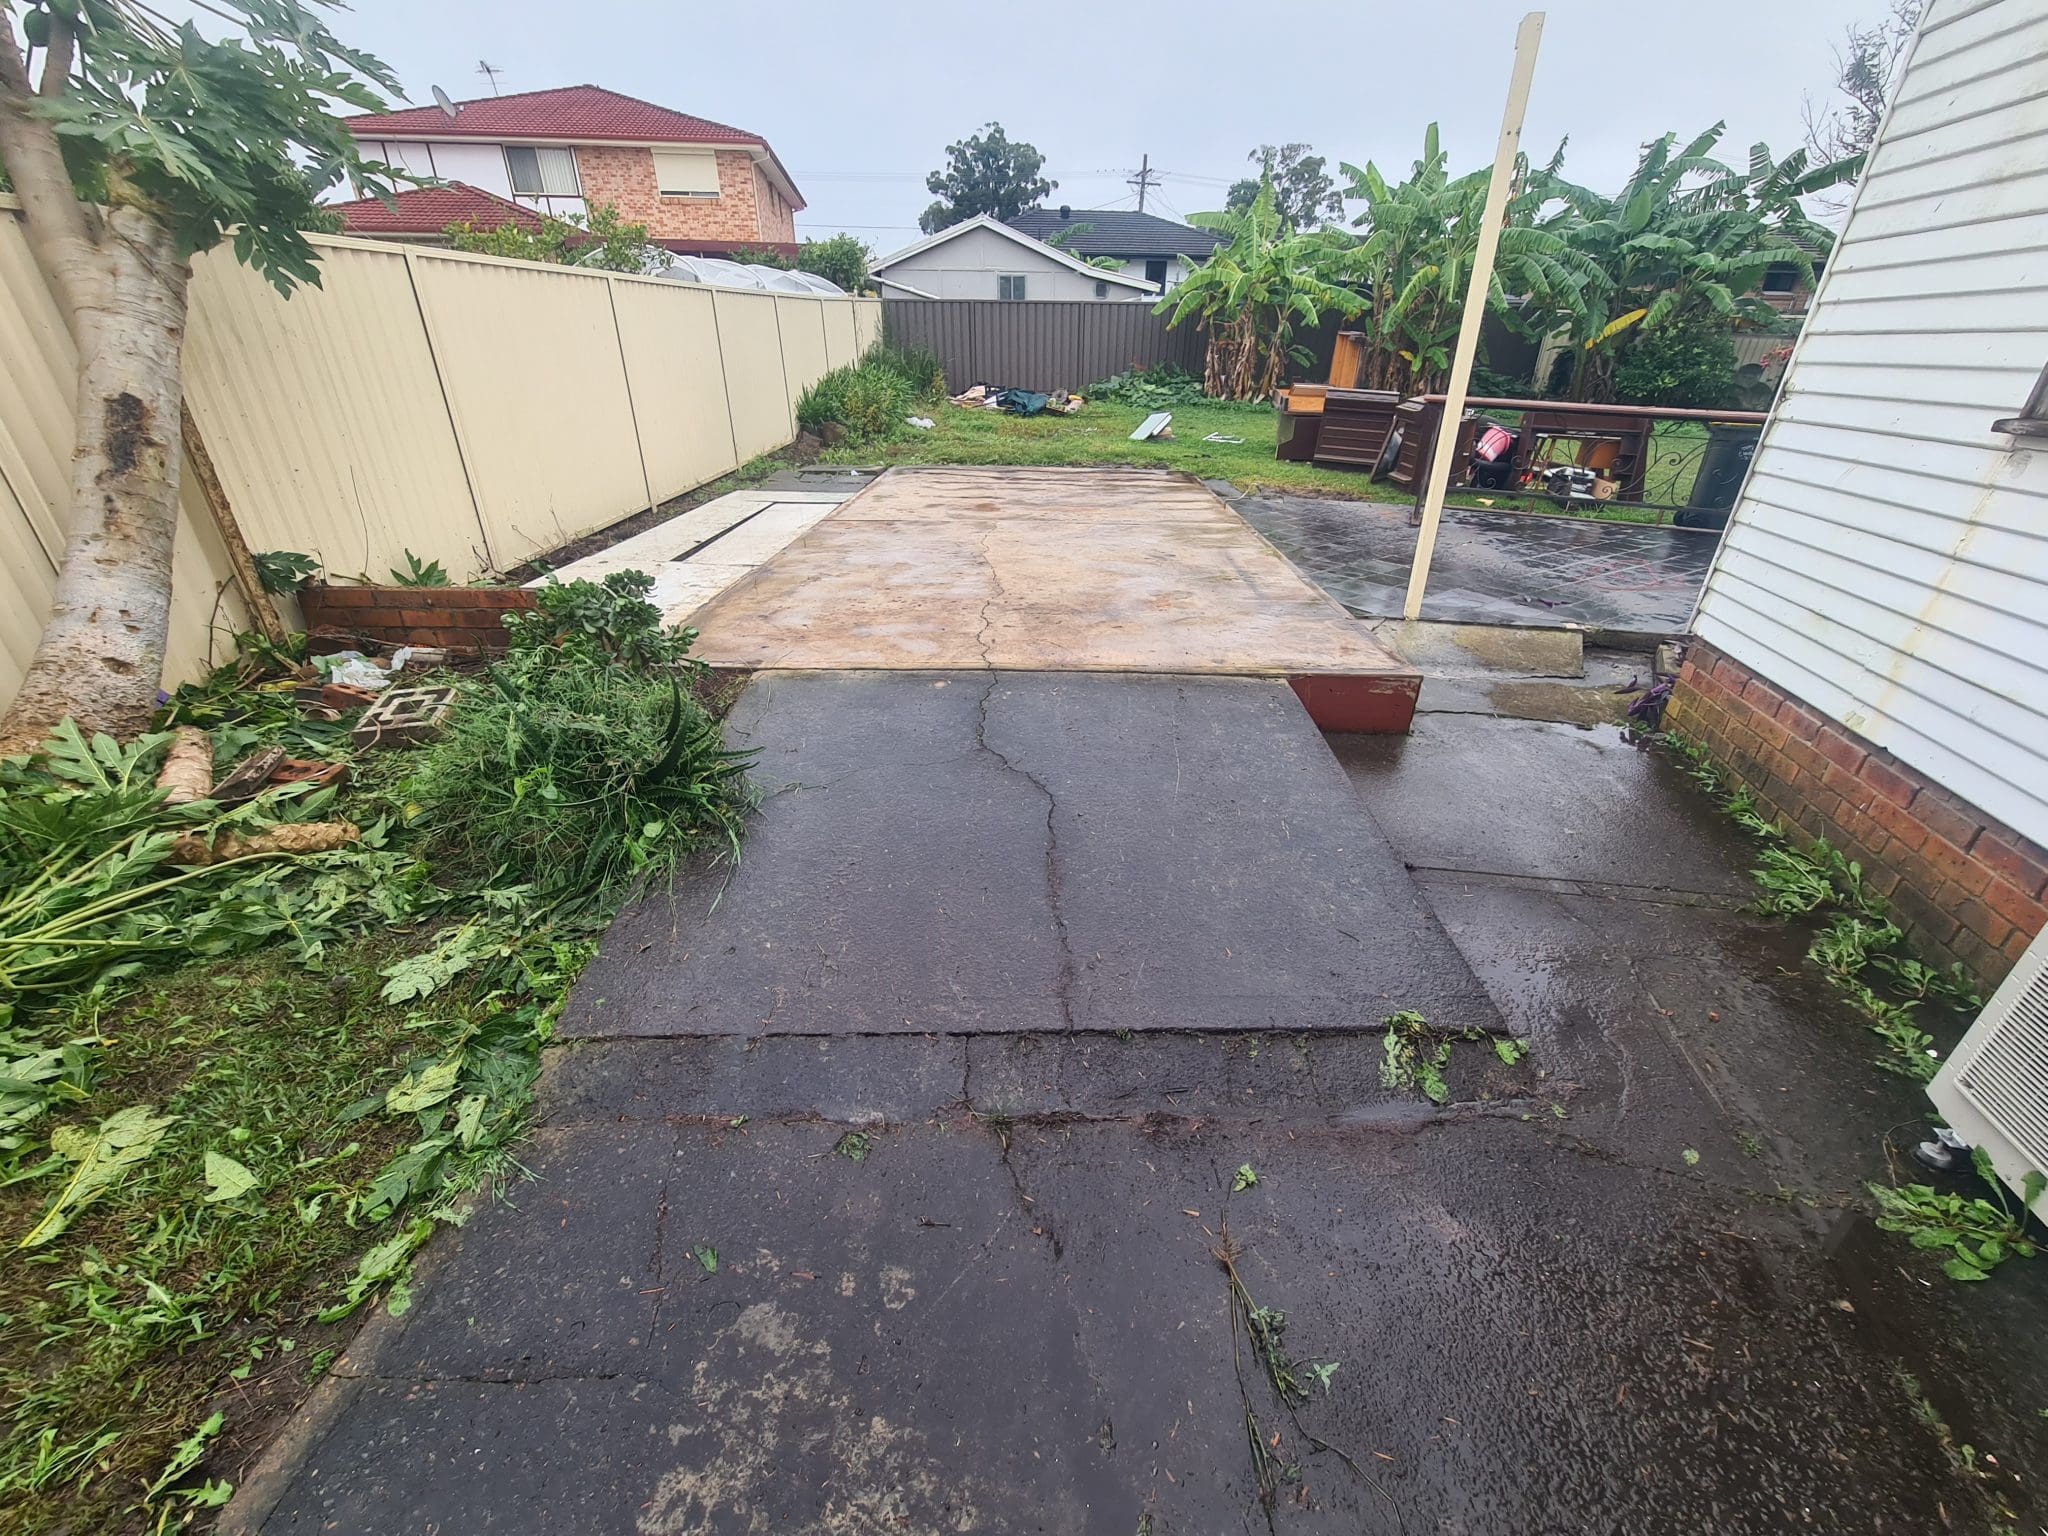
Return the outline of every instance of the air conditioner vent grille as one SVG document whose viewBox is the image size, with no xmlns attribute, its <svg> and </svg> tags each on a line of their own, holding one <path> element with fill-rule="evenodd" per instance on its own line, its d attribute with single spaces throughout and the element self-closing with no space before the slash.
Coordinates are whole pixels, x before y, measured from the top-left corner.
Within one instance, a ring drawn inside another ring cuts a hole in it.
<svg viewBox="0 0 2048 1536">
<path fill-rule="evenodd" d="M 1966 1096 L 2009 1137 L 2037 1170 L 2048 1172 L 2048 967 L 2037 969 L 2008 1012 L 1959 1074 L 1958 1081 Z"/>
</svg>

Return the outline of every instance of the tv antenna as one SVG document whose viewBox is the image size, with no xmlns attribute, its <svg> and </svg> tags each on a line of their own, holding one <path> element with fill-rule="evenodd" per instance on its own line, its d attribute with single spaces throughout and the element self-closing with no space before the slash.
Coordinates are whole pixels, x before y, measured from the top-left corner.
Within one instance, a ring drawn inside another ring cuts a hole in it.
<svg viewBox="0 0 2048 1536">
<path fill-rule="evenodd" d="M 484 75 L 489 81 L 493 96 L 499 95 L 497 76 L 504 72 L 500 67 L 492 65 L 486 61 L 480 60 L 477 67 L 477 73 Z"/>
</svg>

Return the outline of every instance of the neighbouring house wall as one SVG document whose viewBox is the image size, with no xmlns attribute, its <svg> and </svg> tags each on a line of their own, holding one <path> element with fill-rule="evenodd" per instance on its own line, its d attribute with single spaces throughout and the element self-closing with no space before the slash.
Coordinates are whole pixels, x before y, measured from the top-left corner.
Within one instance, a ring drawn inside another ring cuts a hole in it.
<svg viewBox="0 0 2048 1536">
<path fill-rule="evenodd" d="M 409 549 L 463 579 L 514 565 L 720 475 L 794 438 L 794 397 L 828 367 L 852 361 L 881 334 L 878 301 L 731 291 L 332 236 L 314 236 L 324 284 L 283 299 L 223 249 L 196 262 L 184 390 L 250 548 L 311 553 L 333 574 L 383 576 Z M 17 688 L 51 601 L 67 512 L 75 354 L 7 199 L 0 209 L 0 485 L 0 706 Z M 232 572 L 209 514 L 187 475 L 178 534 L 168 684 L 190 679 L 230 653 L 232 632 L 248 626 L 229 584 Z"/>
<path fill-rule="evenodd" d="M 1756 771 L 1790 700 L 1793 738 L 1841 739 L 1831 767 L 1794 757 L 1774 804 L 1801 825 L 1848 842 L 1902 881 L 1896 899 L 1922 933 L 1953 948 L 1993 981 L 2041 925 L 2038 854 L 2048 839 L 2048 452 L 2038 440 L 1992 432 L 1992 421 L 2017 414 L 2048 357 L 2048 58 L 2048 14 L 2028 0 L 1932 0 L 1850 219 L 1826 273 L 1697 611 L 1694 629 L 1710 648 L 1728 726 L 1755 730 L 1763 743 L 1744 758 L 1739 737 L 1723 750 L 1738 772 Z M 1876 761 L 1913 788 L 1904 804 L 1843 780 Z M 1678 687 L 1675 719 L 1683 726 L 1715 692 L 1692 664 Z M 1887 807 L 1947 812 L 1923 823 L 1904 822 Z"/>
<path fill-rule="evenodd" d="M 662 196 L 658 190 L 652 150 L 643 146 L 578 146 L 576 156 L 586 199 L 593 205 L 614 204 L 629 221 L 646 223 L 653 238 L 767 242 L 793 240 L 793 217 L 776 217 L 758 198 L 766 183 L 745 151 L 720 150 L 715 152 L 720 190 L 716 198 Z"/>
<path fill-rule="evenodd" d="M 1192 270 L 1192 265 L 1185 256 L 1168 257 L 1163 291 L 1170 291 L 1184 282 Z M 1141 279 L 1148 279 L 1147 258 L 1135 258 L 1123 261 L 1121 269 L 1126 275 Z"/>
<path fill-rule="evenodd" d="M 415 175 L 447 181 L 457 181 L 557 216 L 581 215 L 586 207 L 584 197 L 517 197 L 513 193 L 503 143 L 454 140 L 427 142 L 365 141 L 361 147 L 366 157 L 398 166 Z"/>
<path fill-rule="evenodd" d="M 1001 274 L 1021 274 L 1027 277 L 1027 300 L 1095 300 L 1097 279 L 1067 267 L 1040 252 L 1024 247 L 986 228 L 978 228 L 877 271 L 936 299 L 998 299 Z M 1112 282 L 1103 297 L 1109 300 L 1150 298 L 1143 291 Z"/>
</svg>

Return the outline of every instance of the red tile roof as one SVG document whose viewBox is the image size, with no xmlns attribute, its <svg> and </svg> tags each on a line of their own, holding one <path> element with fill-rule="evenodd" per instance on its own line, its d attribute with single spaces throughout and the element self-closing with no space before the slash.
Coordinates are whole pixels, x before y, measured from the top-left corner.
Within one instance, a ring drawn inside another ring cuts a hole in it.
<svg viewBox="0 0 2048 1536">
<path fill-rule="evenodd" d="M 495 229 L 509 222 L 531 230 L 541 228 L 541 217 L 533 210 L 459 181 L 441 185 L 405 190 L 396 194 L 394 207 L 374 198 L 328 205 L 329 210 L 342 215 L 346 232 L 368 236 L 406 234 L 440 234 L 451 224 L 471 222 L 484 229 Z"/>
<path fill-rule="evenodd" d="M 387 113 L 355 115 L 341 120 L 360 138 L 415 138 L 548 139 L 594 142 L 725 144 L 768 147 L 759 135 L 680 112 L 592 85 L 581 85 L 459 102 L 453 120 L 437 106 L 414 107 Z"/>
</svg>

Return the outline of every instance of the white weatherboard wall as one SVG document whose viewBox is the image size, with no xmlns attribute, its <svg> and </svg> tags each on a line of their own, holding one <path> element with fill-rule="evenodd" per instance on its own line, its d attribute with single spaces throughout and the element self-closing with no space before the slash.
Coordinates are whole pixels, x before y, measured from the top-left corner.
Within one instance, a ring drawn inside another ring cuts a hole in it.
<svg viewBox="0 0 2048 1536">
<path fill-rule="evenodd" d="M 828 368 L 852 362 L 880 336 L 879 301 L 734 291 L 319 235 L 323 285 L 283 299 L 223 250 L 196 262 L 185 356 L 185 394 L 250 547 L 310 553 L 336 575 L 381 577 L 411 552 L 442 563 L 457 580 L 507 568 L 712 479 L 794 437 L 794 398 Z M 52 599 L 67 513 L 76 354 L 8 201 L 0 203 L 0 707 L 17 689 Z M 234 631 L 248 626 L 231 586 L 232 570 L 211 516 L 187 474 L 182 486 L 166 683 L 189 680 L 229 653 Z"/>
<path fill-rule="evenodd" d="M 2048 842 L 2048 440 L 1994 433 L 1993 420 L 2017 415 L 2048 359 L 2048 6 L 2037 0 L 1931 0 L 1884 131 L 1799 343 L 1696 614 L 1695 632 L 1711 645 L 2037 842 Z"/>
</svg>

